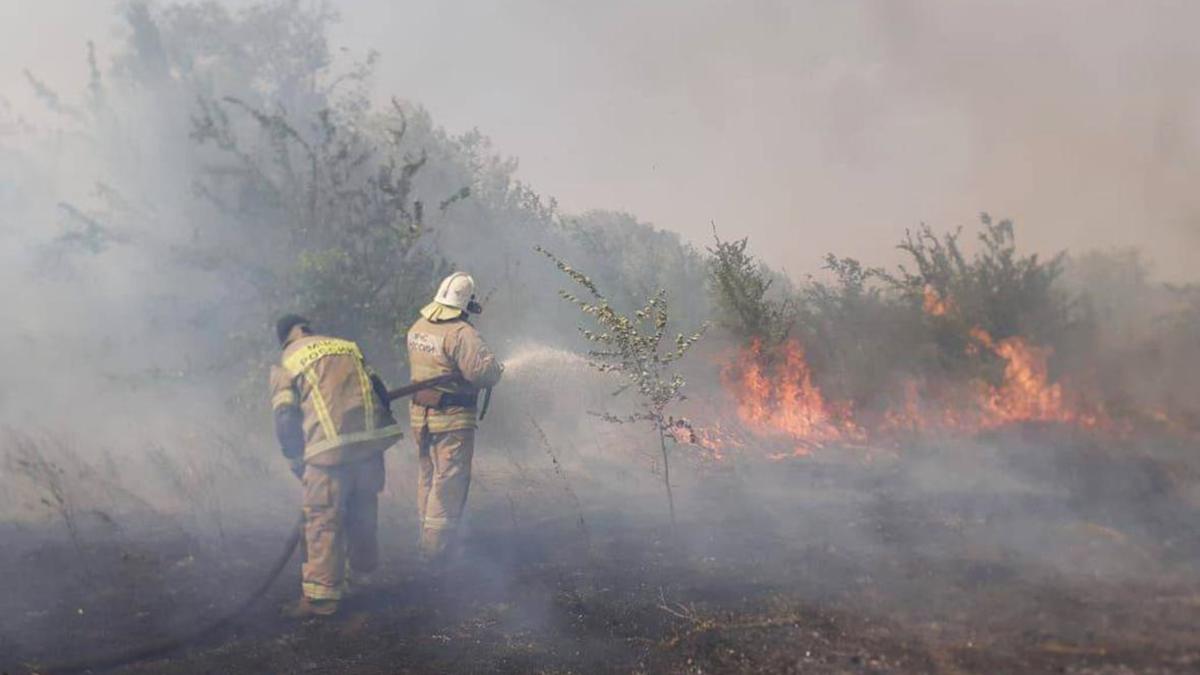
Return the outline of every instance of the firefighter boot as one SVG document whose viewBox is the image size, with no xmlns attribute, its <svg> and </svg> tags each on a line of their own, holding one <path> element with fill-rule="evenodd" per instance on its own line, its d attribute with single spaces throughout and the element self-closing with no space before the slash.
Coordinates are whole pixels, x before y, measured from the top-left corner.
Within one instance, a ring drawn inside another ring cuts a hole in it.
<svg viewBox="0 0 1200 675">
<path fill-rule="evenodd" d="M 295 619 L 302 619 L 328 617 L 337 614 L 339 607 L 339 600 L 315 600 L 304 596 L 297 602 L 284 608 L 281 613 L 284 618 Z"/>
</svg>

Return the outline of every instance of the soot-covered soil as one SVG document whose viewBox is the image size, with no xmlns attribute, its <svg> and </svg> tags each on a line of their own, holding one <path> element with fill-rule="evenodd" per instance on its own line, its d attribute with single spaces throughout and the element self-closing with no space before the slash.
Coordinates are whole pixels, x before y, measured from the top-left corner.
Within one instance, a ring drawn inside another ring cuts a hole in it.
<svg viewBox="0 0 1200 675">
<path fill-rule="evenodd" d="M 294 623 L 277 618 L 277 607 L 296 593 L 296 560 L 264 601 L 226 629 L 169 656 L 116 669 L 125 673 L 401 672 L 965 672 L 1168 673 L 1200 671 L 1200 591 L 1197 483 L 1186 443 L 1163 450 L 1107 449 L 1073 439 L 1037 440 L 1013 436 L 963 448 L 946 445 L 865 461 L 832 454 L 775 463 L 711 467 L 681 474 L 681 524 L 673 531 L 662 513 L 632 502 L 620 509 L 582 474 L 573 478 L 581 509 L 557 489 L 515 491 L 483 462 L 472 504 L 473 523 L 462 563 L 440 575 L 425 574 L 414 565 L 411 522 L 394 514 L 381 520 L 386 564 L 337 619 Z M 177 529 L 126 526 L 102 537 L 92 531 L 78 550 L 61 533 L 11 527 L 3 533 L 0 567 L 6 590 L 0 597 L 0 664 L 5 672 L 25 672 L 24 663 L 61 660 L 172 634 L 235 603 L 277 553 L 289 524 L 283 519 L 278 528 L 228 533 L 223 541 L 192 542 Z"/>
</svg>

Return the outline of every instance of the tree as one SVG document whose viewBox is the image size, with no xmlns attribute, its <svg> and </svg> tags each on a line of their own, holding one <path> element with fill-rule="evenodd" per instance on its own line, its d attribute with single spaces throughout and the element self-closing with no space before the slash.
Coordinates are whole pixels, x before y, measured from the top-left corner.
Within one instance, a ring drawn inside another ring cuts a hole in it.
<svg viewBox="0 0 1200 675">
<path fill-rule="evenodd" d="M 1028 335 L 1045 342 L 1060 334 L 1070 321 L 1071 300 L 1056 283 L 1064 271 L 1065 251 L 1045 261 L 1036 254 L 1018 255 L 1016 245 L 1014 227 L 1010 220 L 995 221 L 985 212 L 980 215 L 982 229 L 978 236 L 981 249 L 968 260 L 958 242 L 961 230 L 938 237 L 927 225 L 914 232 L 907 232 L 905 239 L 897 247 L 909 256 L 916 269 L 901 264 L 895 273 L 884 273 L 880 276 L 915 307 L 922 307 L 929 291 L 952 304 L 955 311 L 968 325 L 983 328 L 998 339 L 1016 335 Z"/>
<path fill-rule="evenodd" d="M 201 192 L 231 215 L 247 223 L 266 220 L 280 229 L 286 254 L 281 268 L 263 270 L 270 286 L 266 290 L 276 307 L 300 307 L 330 331 L 390 342 L 396 354 L 408 322 L 448 266 L 431 248 L 422 246 L 425 205 L 414 197 L 414 178 L 425 165 L 427 154 L 406 149 L 407 121 L 402 107 L 395 100 L 390 114 L 357 115 L 358 107 L 322 109 L 311 122 L 312 132 L 305 134 L 283 112 L 267 113 L 230 96 L 220 101 L 202 101 L 192 135 L 198 143 L 215 146 L 227 160 L 211 170 L 200 184 Z M 240 136 L 231 116 L 239 113 L 249 117 L 255 124 Z M 269 150 L 253 152 L 243 148 L 265 146 Z M 454 201 L 442 200 L 442 211 Z"/>
<path fill-rule="evenodd" d="M 747 342 L 756 340 L 769 348 L 786 340 L 796 320 L 796 307 L 789 297 L 774 301 L 769 295 L 775 280 L 767 267 L 747 252 L 748 238 L 732 241 L 722 241 L 713 227 L 714 246 L 708 249 L 709 291 L 712 296 L 720 325 Z"/>
<path fill-rule="evenodd" d="M 673 340 L 667 343 L 670 309 L 666 291 L 659 290 L 631 315 L 620 313 L 589 277 L 552 253 L 538 246 L 536 250 L 554 262 L 557 268 L 586 293 L 584 298 L 564 289 L 559 292 L 561 297 L 573 304 L 592 321 L 594 327 L 579 327 L 580 333 L 595 347 L 588 351 L 590 365 L 599 372 L 617 376 L 625 381 L 614 395 L 633 390 L 638 400 L 638 412 L 621 416 L 604 413 L 600 416 L 612 423 L 649 422 L 658 434 L 663 465 L 663 476 L 672 526 L 676 521 L 670 473 L 667 439 L 671 421 L 666 415 L 667 407 L 683 398 L 681 392 L 686 380 L 673 366 L 703 337 L 705 325 L 692 334 L 677 333 Z"/>
</svg>

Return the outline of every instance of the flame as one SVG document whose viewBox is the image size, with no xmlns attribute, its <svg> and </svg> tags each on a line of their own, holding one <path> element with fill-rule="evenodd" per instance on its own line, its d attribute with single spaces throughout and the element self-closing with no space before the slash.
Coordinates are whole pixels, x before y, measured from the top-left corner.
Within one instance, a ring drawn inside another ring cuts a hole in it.
<svg viewBox="0 0 1200 675">
<path fill-rule="evenodd" d="M 1051 350 L 1030 345 L 1023 337 L 1015 336 L 996 342 L 985 330 L 975 328 L 970 331 L 970 336 L 1005 362 L 1003 381 L 999 386 L 989 387 L 979 403 L 984 413 L 984 426 L 993 427 L 1016 422 L 1037 421 L 1071 423 L 1089 423 L 1093 418 L 1065 404 L 1062 384 L 1050 380 L 1047 363 Z"/>
<path fill-rule="evenodd" d="M 722 462 L 727 458 L 726 451 L 730 449 L 740 449 L 742 444 L 735 434 L 728 431 L 718 422 L 710 426 L 702 427 L 697 427 L 689 420 L 685 418 L 671 418 L 666 429 L 668 434 L 676 444 L 684 446 L 691 446 L 700 450 L 699 458 L 706 461 Z"/>
<path fill-rule="evenodd" d="M 963 381 L 910 377 L 898 383 L 898 390 L 877 399 L 892 402 L 859 412 L 851 402 L 830 400 L 817 385 L 803 345 L 795 338 L 771 347 L 756 339 L 727 359 L 721 371 L 722 384 L 733 400 L 738 424 L 719 424 L 689 431 L 691 442 L 719 460 L 726 456 L 722 449 L 742 449 L 756 445 L 751 440 L 783 439 L 795 447 L 791 454 L 769 453 L 770 459 L 806 455 L 817 449 L 833 445 L 841 447 L 865 445 L 868 450 L 895 447 L 902 435 L 972 435 L 983 431 L 1029 422 L 1062 424 L 1123 435 L 1134 431 L 1132 420 L 1111 418 L 1101 405 L 1090 403 L 1067 382 L 1054 379 L 1048 365 L 1054 351 L 1018 335 L 997 340 L 981 326 L 970 329 L 965 353 L 972 358 L 997 358 L 1003 369 L 995 383 L 979 378 Z M 922 308 L 929 317 L 940 317 L 959 313 L 956 304 L 928 284 L 923 289 Z M 1144 414 L 1145 418 L 1171 428 L 1169 414 Z"/>
<path fill-rule="evenodd" d="M 930 397 L 922 393 L 928 389 L 928 384 L 917 378 L 907 378 L 902 383 L 903 393 L 898 404 L 894 404 L 885 411 L 882 421 L 876 430 L 878 435 L 893 436 L 900 433 L 913 434 L 924 434 L 949 430 L 960 430 L 968 425 L 961 413 L 952 406 L 930 407 Z"/>
<path fill-rule="evenodd" d="M 761 436 L 782 436 L 794 442 L 796 456 L 830 444 L 886 443 L 900 434 L 971 434 L 1008 425 L 1029 422 L 1049 422 L 1094 427 L 1108 421 L 1102 415 L 1078 403 L 1049 373 L 1048 362 L 1053 350 L 1032 344 L 1018 335 L 998 341 L 980 327 L 969 330 L 972 341 L 968 346 L 968 354 L 991 353 L 1003 362 L 1003 375 L 998 385 L 979 380 L 962 383 L 934 383 L 918 377 L 905 380 L 895 402 L 868 424 L 857 419 L 853 404 L 829 400 L 816 385 L 802 345 L 795 338 L 770 349 L 754 340 L 722 369 L 722 381 L 736 403 L 737 417 L 745 428 Z M 926 307 L 935 311 L 950 311 L 953 305 L 927 293 Z M 717 435 L 708 441 L 709 445 L 719 442 Z"/>
<path fill-rule="evenodd" d="M 947 299 L 942 297 L 933 286 L 929 284 L 925 284 L 923 288 L 923 310 L 927 315 L 937 317 L 944 316 L 954 309 L 953 304 Z"/>
<path fill-rule="evenodd" d="M 852 410 L 849 404 L 828 402 L 813 381 L 803 348 L 797 340 L 791 339 L 773 348 L 766 349 L 757 339 L 723 370 L 722 377 L 726 387 L 735 394 L 738 416 L 742 423 L 756 432 L 791 437 L 797 444 L 794 455 L 806 455 L 813 449 L 829 442 L 860 439 L 863 431 L 852 421 Z"/>
</svg>

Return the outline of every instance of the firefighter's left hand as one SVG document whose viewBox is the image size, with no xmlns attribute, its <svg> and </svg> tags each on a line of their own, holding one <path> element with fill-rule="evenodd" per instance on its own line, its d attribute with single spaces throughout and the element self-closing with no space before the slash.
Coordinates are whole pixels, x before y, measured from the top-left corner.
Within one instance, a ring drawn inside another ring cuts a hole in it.
<svg viewBox="0 0 1200 675">
<path fill-rule="evenodd" d="M 289 460 L 291 472 L 299 479 L 302 479 L 304 473 L 305 467 L 304 461 L 301 459 L 293 459 Z"/>
</svg>

